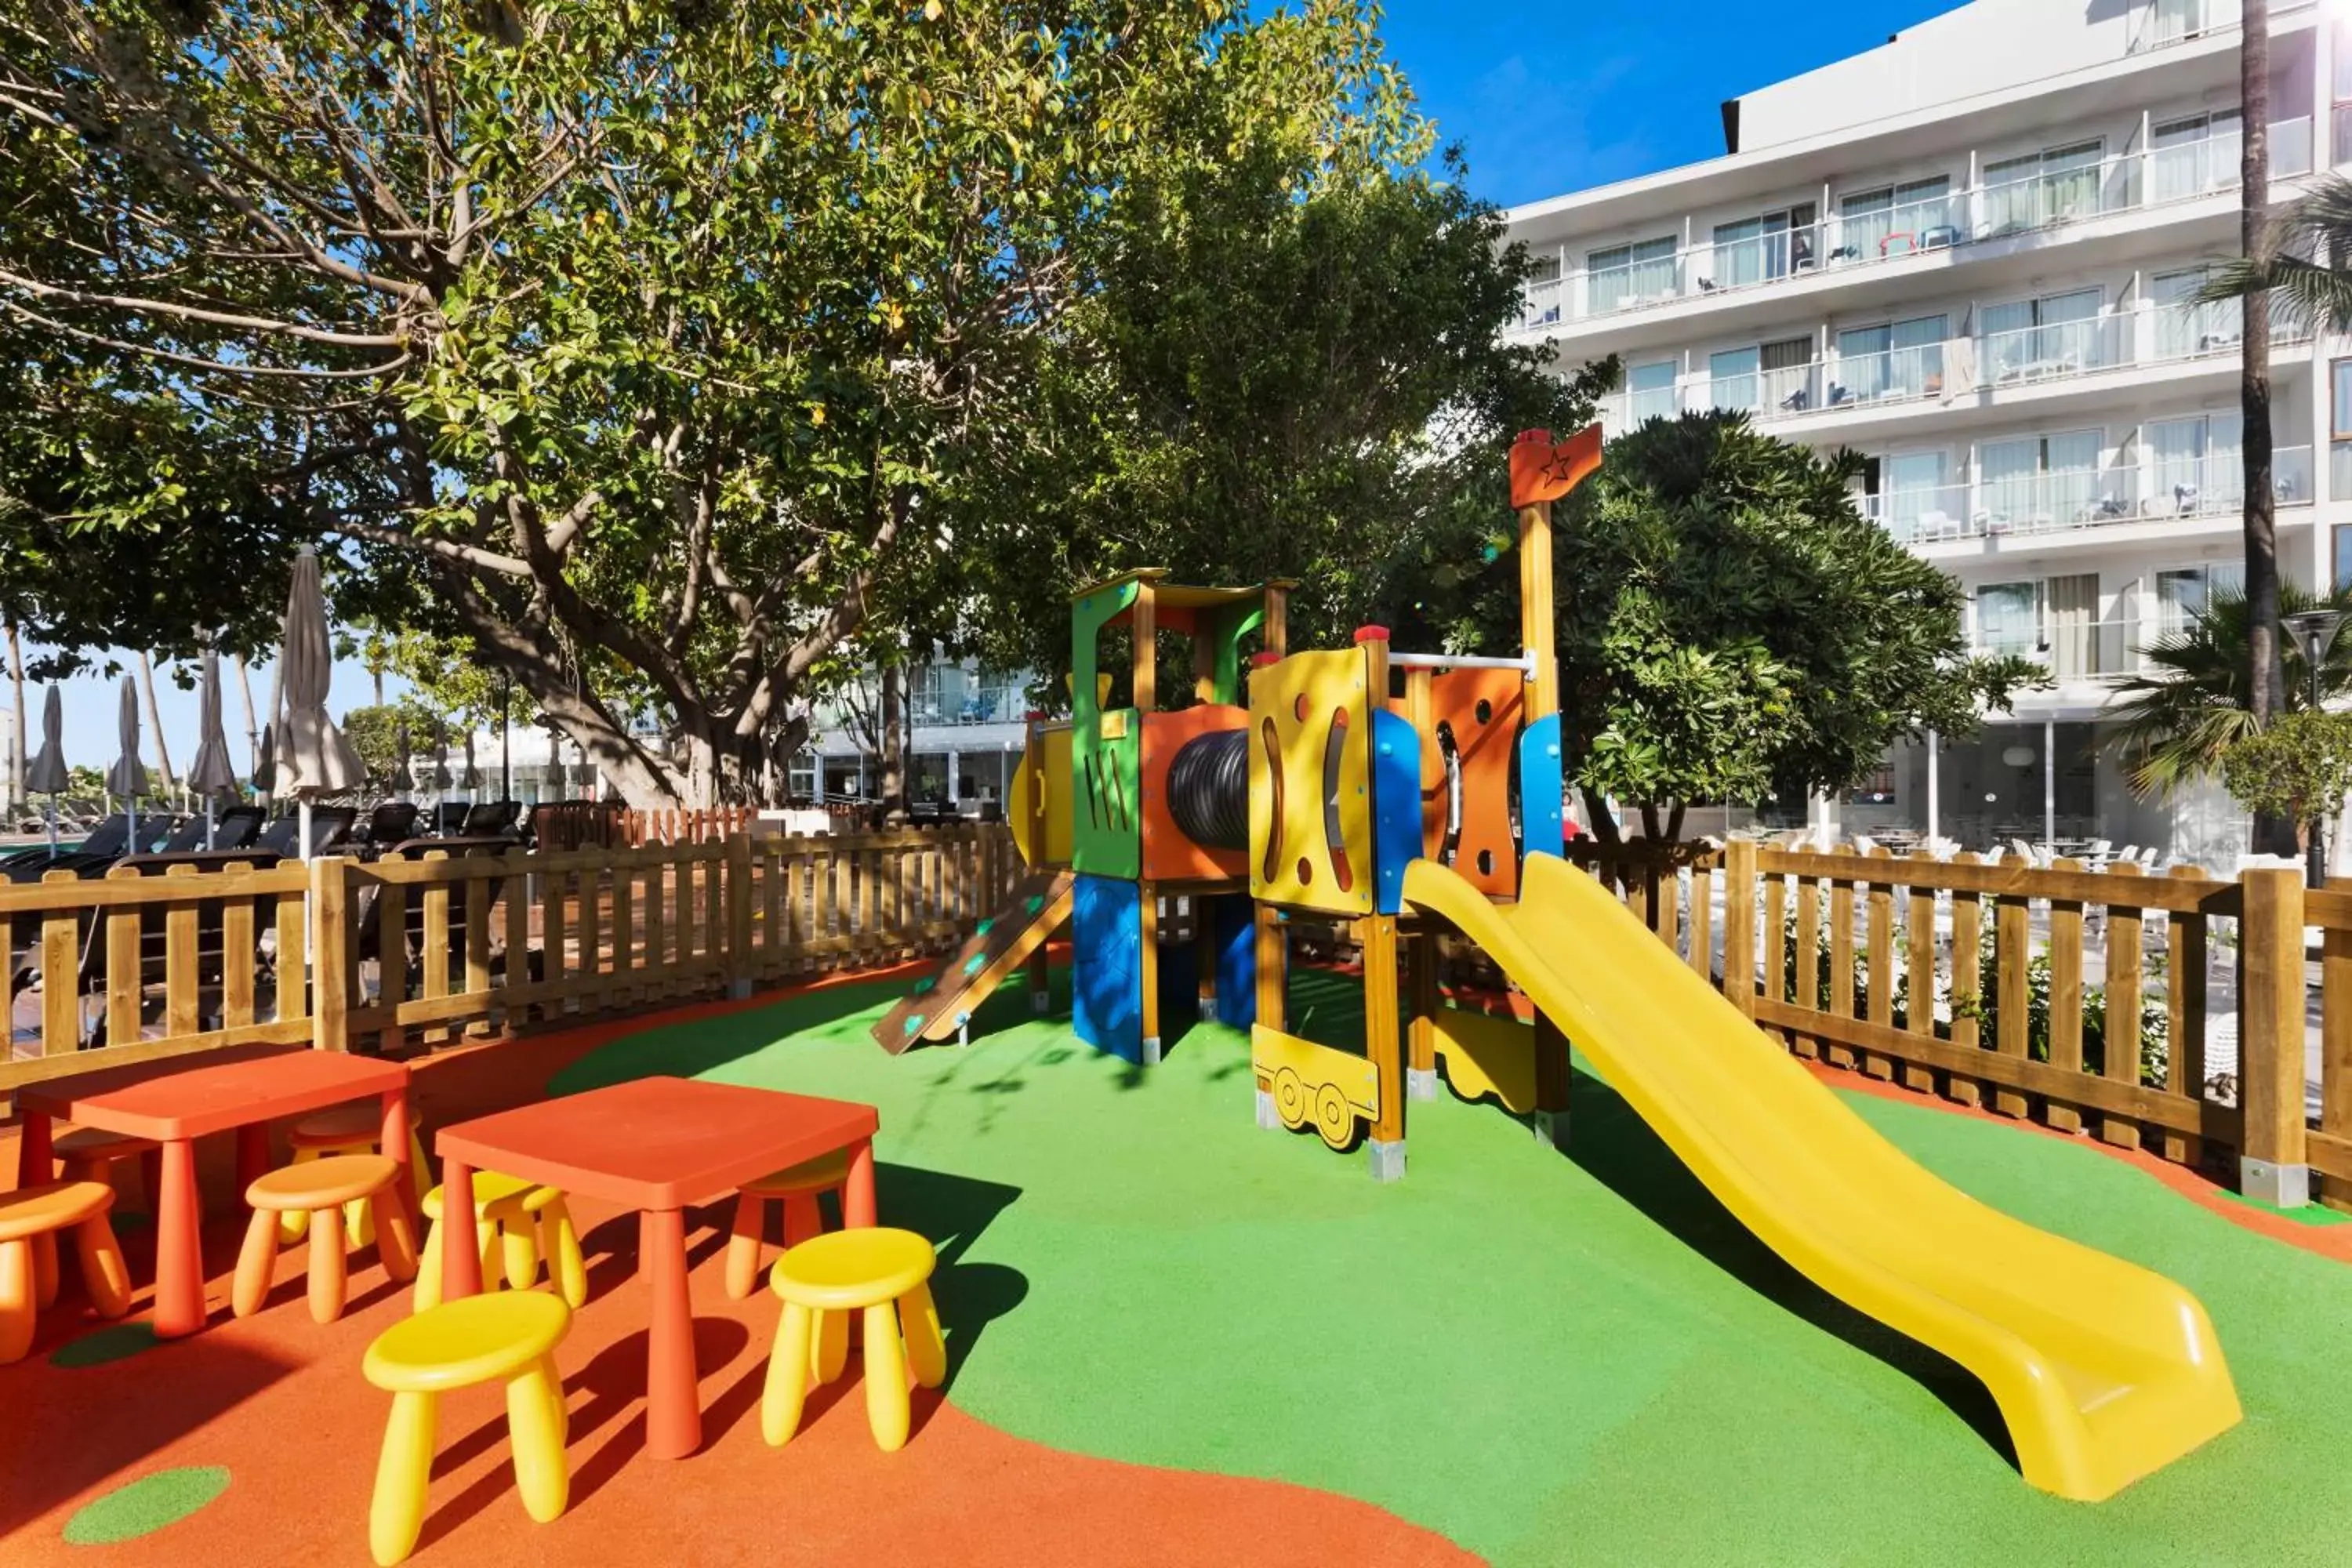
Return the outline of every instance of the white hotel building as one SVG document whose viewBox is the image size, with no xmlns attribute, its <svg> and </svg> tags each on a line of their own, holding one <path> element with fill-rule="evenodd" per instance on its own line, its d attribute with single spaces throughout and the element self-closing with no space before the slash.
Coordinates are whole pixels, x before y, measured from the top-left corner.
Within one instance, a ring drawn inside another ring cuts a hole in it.
<svg viewBox="0 0 2352 1568">
<path fill-rule="evenodd" d="M 1967 587 L 1975 643 L 2045 661 L 2054 684 L 2020 696 L 2015 717 L 1963 743 L 1900 748 L 1879 782 L 1832 807 L 1847 830 L 1935 825 L 1965 844 L 2099 837 L 2223 863 L 2244 846 L 2243 822 L 2217 790 L 2171 808 L 2134 800 L 2103 742 L 2116 679 L 2135 669 L 2142 645 L 2242 567 L 2238 307 L 2185 304 L 2211 260 L 2239 247 L 2239 0 L 1975 0 L 1874 48 L 1726 103 L 1727 156 L 1513 209 L 1508 228 L 1538 259 L 1519 337 L 1553 344 L 1563 367 L 1618 354 L 1626 385 L 1603 409 L 1611 430 L 1687 408 L 1738 407 L 1785 439 L 1864 455 L 1860 499 L 1868 514 Z M 2277 525 L 2285 574 L 2308 584 L 2352 575 L 2352 349 L 2280 332 L 2273 356 Z M 2292 197 L 2319 158 L 2352 165 L 2352 5 L 2271 0 L 2273 198 Z"/>
</svg>

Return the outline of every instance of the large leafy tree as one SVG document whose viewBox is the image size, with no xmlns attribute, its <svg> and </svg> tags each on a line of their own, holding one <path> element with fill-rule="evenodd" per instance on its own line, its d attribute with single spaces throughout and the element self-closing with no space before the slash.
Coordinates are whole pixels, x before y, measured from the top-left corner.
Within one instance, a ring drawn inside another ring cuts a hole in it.
<svg viewBox="0 0 2352 1568">
<path fill-rule="evenodd" d="M 1118 208 L 1101 283 L 1045 365 L 1040 437 L 994 493 L 993 516 L 1020 521 L 1005 559 L 1022 563 L 992 603 L 1022 606 L 995 619 L 989 645 L 998 662 L 1045 671 L 1054 700 L 1068 658 L 1066 586 L 1146 564 L 1213 584 L 1295 578 L 1290 632 L 1295 647 L 1339 642 L 1379 605 L 1383 564 L 1400 538 L 1423 532 L 1500 459 L 1511 431 L 1529 424 L 1581 424 L 1606 374 L 1564 381 L 1549 374 L 1543 353 L 1506 342 L 1528 268 L 1524 254 L 1504 245 L 1499 215 L 1467 193 L 1458 155 L 1431 156 L 1433 133 L 1381 55 L 1367 17 L 1336 13 L 1269 28 L 1250 40 L 1255 56 L 1335 58 L 1349 91 L 1285 120 L 1248 119 L 1209 81 L 1192 85 L 1191 112 L 1218 128 L 1210 157 L 1168 162 L 1139 182 Z"/>
<path fill-rule="evenodd" d="M 1741 414 L 1712 412 L 1653 421 L 1609 443 L 1601 472 L 1556 509 L 1554 545 L 1562 719 L 1573 782 L 1584 790 L 1597 832 L 1615 832 L 1603 795 L 1640 808 L 1652 837 L 1675 837 L 1690 803 L 1794 798 L 1850 786 L 1871 773 L 1895 741 L 1929 730 L 1964 736 L 2036 672 L 2022 661 L 1970 655 L 1962 625 L 1962 591 L 1949 576 L 1910 554 L 1857 510 L 1851 494 L 1855 459 L 1822 457 L 1755 431 Z M 1393 616 L 1460 650 L 1505 650 L 1517 642 L 1518 574 L 1515 531 L 1499 479 L 1485 493 L 1481 529 L 1412 541 L 1392 564 Z"/>
<path fill-rule="evenodd" d="M 1036 472 L 1038 367 L 1100 284 L 1125 194 L 1215 162 L 1235 137 L 1280 151 L 1302 191 L 1342 152 L 1331 130 L 1378 118 L 1357 99 L 1368 19 L 1344 0 L 1252 22 L 1229 0 L 969 0 L 807 6 L 783 0 L 628 0 L 451 6 L 421 0 L 5 0 L 0 10 L 0 330 L 25 350 L 0 387 L 10 445 L 0 559 L 27 567 L 5 607 L 47 645 L 260 638 L 290 541 L 312 533 L 339 547 L 342 605 L 500 669 L 636 800 L 745 793 L 802 739 L 805 697 L 847 644 L 922 610 L 921 636 L 969 637 L 971 602 L 1034 555 L 973 501 L 1011 473 Z M 133 615 L 135 563 L 195 586 Z M 670 721 L 670 743 L 651 744 L 626 719 L 650 707 Z"/>
</svg>

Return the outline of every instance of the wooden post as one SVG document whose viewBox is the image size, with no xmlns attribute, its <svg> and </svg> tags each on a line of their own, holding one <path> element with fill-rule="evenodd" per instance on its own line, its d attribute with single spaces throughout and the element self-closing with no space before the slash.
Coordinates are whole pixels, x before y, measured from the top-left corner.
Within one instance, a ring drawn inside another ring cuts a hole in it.
<svg viewBox="0 0 2352 1568">
<path fill-rule="evenodd" d="M 755 956 L 751 947 L 752 907 L 751 839 L 747 832 L 738 831 L 727 839 L 726 898 L 728 950 L 725 960 L 729 995 L 739 1000 L 752 994 Z"/>
<path fill-rule="evenodd" d="M 1724 858 L 1725 903 L 1725 948 L 1722 986 L 1724 994 L 1744 1016 L 1753 1017 L 1755 1010 L 1755 884 L 1759 848 L 1753 840 L 1733 839 L 1726 844 Z"/>
<path fill-rule="evenodd" d="M 2202 1102 L 2206 1091 L 2205 1047 L 2208 927 L 2204 913 L 2175 912 L 2171 917 L 2168 960 L 2168 1090 Z M 2202 1158 L 2202 1140 L 2195 1134 L 2167 1131 L 2164 1135 L 2164 1157 L 2176 1163 L 2197 1164 Z M 2170 874 L 2177 879 L 2202 878 L 2201 868 L 2177 865 Z M 2352 1089 L 2352 1067 L 2347 1067 L 2347 1087 Z M 2327 940 L 2334 944 L 2337 934 L 2331 927 Z"/>
<path fill-rule="evenodd" d="M 1439 936 L 1433 931 L 1423 931 L 1406 939 L 1406 963 L 1412 1012 L 1408 1030 L 1406 1087 L 1410 1098 L 1433 1101 L 1436 1096 L 1435 1026 L 1441 998 Z"/>
<path fill-rule="evenodd" d="M 1139 714 L 1156 710 L 1156 599 L 1153 583 L 1147 577 L 1136 584 L 1137 595 L 1130 615 L 1132 705 Z"/>
<path fill-rule="evenodd" d="M 2244 1134 L 2240 1163 L 2241 1190 L 2245 1195 L 2284 1208 L 2305 1207 L 2311 1195 L 2305 1148 L 2305 994 L 2301 872 L 2291 868 L 2249 868 L 2242 876 L 2241 1094 Z"/>
<path fill-rule="evenodd" d="M 1994 1050 L 2021 1060 L 2027 1057 L 2030 1025 L 2030 943 L 2029 905 L 2025 895 L 1998 897 L 1995 913 L 1997 1006 L 1999 1016 Z M 2021 1118 L 2029 1113 L 2028 1099 L 2012 1089 L 1996 1087 L 1993 1106 L 2000 1114 Z M 2020 856 L 2005 856 L 2002 866 L 2021 872 L 2026 863 Z"/>
<path fill-rule="evenodd" d="M 2137 1087 L 2140 1077 L 2140 1047 L 2144 979 L 2143 914 L 2140 907 L 2110 900 L 2106 929 L 2105 1077 L 2113 1081 Z M 2109 1113 L 2102 1118 L 2100 1135 L 2105 1142 L 2135 1150 L 2140 1146 L 2139 1125 L 2126 1117 Z M 2294 1100 L 2299 1118 L 2301 1103 L 2301 933 L 2299 922 L 2295 932 L 2296 1031 L 2297 1087 Z M 2142 874 L 2137 864 L 2119 861 L 2107 875 L 2119 879 L 2118 889 L 2126 899 L 2132 890 L 2131 880 Z"/>
<path fill-rule="evenodd" d="M 1286 586 L 1269 583 L 1264 589 L 1263 603 L 1264 608 L 1260 629 L 1262 651 L 1278 659 L 1286 657 Z"/>
<path fill-rule="evenodd" d="M 1141 1060 L 1143 1065 L 1156 1065 L 1160 1058 L 1161 1042 L 1159 999 L 1160 962 L 1157 884 L 1150 880 L 1139 881 L 1139 918 L 1140 926 L 1138 973 L 1141 989 L 1140 998 Z"/>
<path fill-rule="evenodd" d="M 1551 536 L 1552 503 L 1546 500 L 1520 509 L 1521 642 L 1523 650 L 1535 660 L 1523 707 L 1528 724 L 1558 712 L 1559 679 L 1553 653 L 1554 605 Z"/>
<path fill-rule="evenodd" d="M 1377 1111 L 1367 1144 L 1367 1158 L 1373 1179 L 1384 1182 L 1402 1179 L 1405 1169 L 1405 1085 L 1399 1013 L 1399 977 L 1395 916 L 1374 914 L 1357 922 L 1363 968 L 1366 1053 L 1374 1069 Z"/>
<path fill-rule="evenodd" d="M 353 963 L 347 874 L 350 862 L 341 857 L 323 857 L 311 861 L 312 954 L 312 1034 L 314 1048 L 340 1051 L 350 1049 L 349 1015 L 352 995 Z M 404 932 L 394 927 L 381 938 L 387 944 L 403 940 Z M 280 951 L 280 967 L 299 963 L 299 956 Z"/>
<path fill-rule="evenodd" d="M 2053 900 L 2051 904 L 2049 950 L 2051 974 L 2049 1064 L 2067 1073 L 2081 1073 L 2084 1067 L 2084 906 L 2079 900 Z M 2083 1128 L 2079 1112 L 2053 1100 L 2046 1104 L 2046 1120 L 2053 1129 L 2072 1132 Z M 2085 868 L 2079 860 L 2061 858 L 2053 862 L 2053 870 L 2077 874 Z"/>
</svg>

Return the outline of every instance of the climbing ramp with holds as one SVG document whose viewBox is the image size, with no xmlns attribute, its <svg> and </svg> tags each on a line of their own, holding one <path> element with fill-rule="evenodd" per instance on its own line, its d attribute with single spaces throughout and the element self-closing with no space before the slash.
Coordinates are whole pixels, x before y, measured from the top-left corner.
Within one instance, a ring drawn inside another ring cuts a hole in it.
<svg viewBox="0 0 2352 1568">
<path fill-rule="evenodd" d="M 1066 868 L 1046 868 L 1031 873 L 1018 886 L 1004 907 L 978 923 L 971 937 L 937 970 L 924 978 L 873 1027 L 874 1038 L 895 1055 L 921 1041 L 939 1041 L 956 1037 L 980 1005 L 1034 956 L 1071 918 L 1075 877 Z"/>
</svg>

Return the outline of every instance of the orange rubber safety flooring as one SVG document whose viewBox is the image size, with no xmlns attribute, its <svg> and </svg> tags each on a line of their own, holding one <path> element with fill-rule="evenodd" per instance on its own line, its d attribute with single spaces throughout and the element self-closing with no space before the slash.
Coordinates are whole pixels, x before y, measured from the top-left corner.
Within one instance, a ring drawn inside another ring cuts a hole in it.
<svg viewBox="0 0 2352 1568">
<path fill-rule="evenodd" d="M 867 1435 L 858 1357 L 842 1381 L 813 1393 L 801 1433 L 781 1450 L 761 1441 L 757 1405 L 778 1310 L 769 1292 L 730 1302 L 719 1281 L 727 1208 L 695 1211 L 689 1238 L 705 1446 L 685 1461 L 656 1461 L 643 1455 L 646 1307 L 636 1273 L 635 1215 L 578 1204 L 593 1295 L 558 1352 L 571 1414 L 572 1506 L 551 1525 L 529 1521 L 513 1489 L 500 1390 L 490 1385 L 446 1397 L 419 1564 L 845 1564 L 865 1565 L 1351 1564 L 1406 1568 L 1477 1561 L 1443 1539 L 1370 1504 L 1278 1482 L 1177 1471 L 1069 1454 L 1003 1434 L 918 1388 L 914 1435 L 899 1454 L 881 1454 Z M 312 1323 L 303 1300 L 303 1246 L 284 1250 L 266 1310 L 240 1322 L 226 1310 L 239 1220 L 215 1202 L 206 1232 L 212 1322 L 204 1333 L 94 1364 L 55 1364 L 52 1352 L 104 1326 L 79 1307 L 74 1278 L 25 1362 L 0 1369 L 0 1561 L 12 1568 L 152 1564 L 229 1568 L 368 1563 L 365 1516 L 388 1399 L 360 1377 L 364 1345 L 407 1310 L 407 1289 L 389 1284 L 371 1250 L 352 1256 L 352 1306 L 334 1325 Z M 569 1059 L 650 1021 L 637 1019 L 454 1053 L 419 1066 L 418 1091 L 431 1126 L 528 1098 Z M 227 1485 L 195 1511 L 134 1539 L 78 1546 L 68 1530 L 78 1512 L 135 1482 L 184 1467 L 224 1467 Z M 122 1227 L 139 1293 L 129 1323 L 144 1318 L 152 1248 L 144 1225 Z M 14 1172 L 13 1136 L 0 1136 L 0 1169 Z"/>
</svg>

